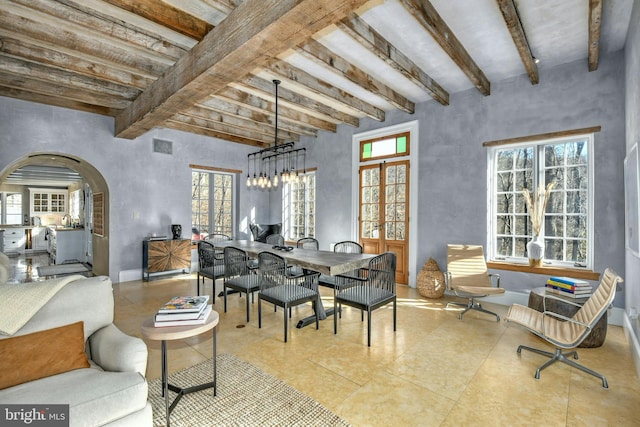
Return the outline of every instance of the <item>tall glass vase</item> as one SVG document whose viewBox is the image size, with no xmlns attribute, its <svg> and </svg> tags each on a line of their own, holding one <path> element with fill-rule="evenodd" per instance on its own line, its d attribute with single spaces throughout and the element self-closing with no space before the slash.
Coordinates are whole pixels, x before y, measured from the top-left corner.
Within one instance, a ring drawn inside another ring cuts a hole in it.
<svg viewBox="0 0 640 427">
<path fill-rule="evenodd" d="M 544 250 L 544 238 L 538 235 L 534 235 L 531 241 L 526 244 L 527 250 L 528 255 L 529 265 L 533 267 L 541 267 L 543 258 Z"/>
</svg>

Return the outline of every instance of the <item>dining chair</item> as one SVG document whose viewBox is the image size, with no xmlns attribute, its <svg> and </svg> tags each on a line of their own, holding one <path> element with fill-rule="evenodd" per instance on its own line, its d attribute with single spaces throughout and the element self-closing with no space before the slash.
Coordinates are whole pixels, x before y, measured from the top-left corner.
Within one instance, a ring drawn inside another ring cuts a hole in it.
<svg viewBox="0 0 640 427">
<path fill-rule="evenodd" d="M 212 233 L 207 236 L 204 240 L 208 240 L 211 241 L 215 243 L 217 242 L 228 241 L 232 240 L 230 236 L 226 234 L 220 233 Z"/>
<path fill-rule="evenodd" d="M 445 272 L 445 287 L 457 296 L 468 299 L 468 303 L 450 302 L 446 305 L 458 305 L 466 308 L 459 315 L 459 320 L 462 320 L 463 315 L 470 310 L 474 310 L 493 315 L 500 321 L 500 315 L 485 309 L 475 299 L 487 296 L 501 294 L 506 291 L 500 287 L 500 276 L 496 274 L 489 274 L 482 246 L 476 245 L 449 244 L 447 248 L 447 272 Z"/>
<path fill-rule="evenodd" d="M 318 240 L 312 237 L 305 237 L 297 240 L 297 245 L 296 243 L 297 248 L 307 249 L 314 250 L 319 250 L 319 244 Z"/>
<path fill-rule="evenodd" d="M 284 246 L 285 242 L 284 237 L 280 234 L 273 234 L 266 237 L 266 242 L 267 244 L 272 245 Z"/>
<path fill-rule="evenodd" d="M 332 250 L 337 253 L 363 253 L 363 247 L 358 243 L 354 241 L 342 241 L 335 244 Z M 322 286 L 328 287 L 333 289 L 336 285 L 336 277 L 328 275 L 322 274 L 319 279 L 319 284 Z M 355 271 L 349 272 L 342 275 L 344 280 L 345 277 L 353 276 L 360 277 L 359 273 L 356 269 Z"/>
<path fill-rule="evenodd" d="M 248 267 L 248 256 L 246 252 L 240 249 L 233 247 L 225 247 L 223 252 L 224 254 L 224 269 L 225 269 L 223 286 L 224 312 L 227 313 L 227 289 L 235 290 L 241 294 L 244 293 L 246 297 L 246 321 L 250 322 L 250 314 L 249 295 L 251 295 L 252 303 L 254 299 L 254 292 L 259 291 L 259 279 L 258 275 L 252 273 Z"/>
<path fill-rule="evenodd" d="M 606 377 L 570 359 L 570 357 L 578 359 L 576 348 L 586 339 L 613 302 L 618 284 L 624 280 L 612 269 L 607 268 L 603 274 L 598 288 L 592 295 L 571 318 L 546 310 L 546 299 L 560 299 L 547 293 L 543 300 L 543 313 L 532 308 L 517 304 L 511 306 L 507 315 L 506 322 L 519 325 L 555 346 L 556 348 L 554 353 L 522 345 L 518 345 L 517 352 L 519 355 L 523 349 L 548 357 L 547 361 L 537 369 L 534 377 L 539 380 L 541 371 L 557 361 L 562 362 L 589 374 L 601 379 L 604 388 L 608 388 Z M 571 303 L 565 299 L 562 299 L 563 303 Z M 562 350 L 575 349 L 566 353 Z"/>
<path fill-rule="evenodd" d="M 334 288 L 334 307 L 340 311 L 342 305 L 347 305 L 367 312 L 367 345 L 371 346 L 371 317 L 372 311 L 393 302 L 393 330 L 396 332 L 397 304 L 395 274 L 396 270 L 396 254 L 391 252 L 387 252 L 372 258 L 363 273 L 362 277 L 354 276 L 337 276 L 337 282 Z M 334 334 L 337 334 L 338 322 L 337 317 L 334 313 Z"/>
<path fill-rule="evenodd" d="M 197 274 L 197 295 L 200 296 L 200 278 L 202 278 L 202 285 L 204 289 L 205 277 L 211 279 L 213 283 L 212 303 L 215 304 L 215 281 L 224 276 L 224 258 L 222 253 L 217 250 L 211 242 L 204 240 L 200 240 L 198 243 L 198 256 L 199 266 Z"/>
<path fill-rule="evenodd" d="M 315 314 L 316 328 L 319 329 L 319 317 L 316 305 L 319 298 L 318 287 L 318 281 L 319 273 L 311 273 L 298 276 L 291 276 L 288 272 L 288 267 L 285 259 L 279 255 L 268 252 L 262 252 L 258 254 L 259 266 L 258 272 L 259 280 L 258 305 L 259 329 L 262 324 L 262 300 L 271 303 L 284 309 L 284 342 L 287 343 L 288 331 L 288 319 L 291 315 L 291 307 L 311 302 Z"/>
</svg>

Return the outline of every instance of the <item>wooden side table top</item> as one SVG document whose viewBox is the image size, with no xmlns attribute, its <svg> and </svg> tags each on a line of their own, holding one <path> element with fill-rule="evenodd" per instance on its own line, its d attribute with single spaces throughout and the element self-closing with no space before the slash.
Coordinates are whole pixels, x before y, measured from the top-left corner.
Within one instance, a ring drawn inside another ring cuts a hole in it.
<svg viewBox="0 0 640 427">
<path fill-rule="evenodd" d="M 212 310 L 205 323 L 197 325 L 178 326 L 158 327 L 154 327 L 154 319 L 153 317 L 146 319 L 142 325 L 142 334 L 146 339 L 162 341 L 174 340 L 187 338 L 201 334 L 214 328 L 219 323 L 219 315 L 216 311 Z"/>
</svg>

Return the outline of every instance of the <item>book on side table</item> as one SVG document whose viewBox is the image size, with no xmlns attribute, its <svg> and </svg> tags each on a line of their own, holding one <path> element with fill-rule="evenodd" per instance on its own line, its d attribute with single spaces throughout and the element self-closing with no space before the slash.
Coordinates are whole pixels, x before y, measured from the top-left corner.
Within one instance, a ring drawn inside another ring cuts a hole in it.
<svg viewBox="0 0 640 427">
<path fill-rule="evenodd" d="M 209 299 L 208 295 L 204 296 L 188 296 L 174 297 L 160 308 L 154 318 L 154 327 L 175 326 L 182 326 L 204 324 L 212 310 L 212 306 L 207 304 Z"/>
<path fill-rule="evenodd" d="M 550 277 L 545 285 L 548 292 L 559 295 L 575 298 L 586 298 L 592 295 L 593 289 L 591 285 L 586 281 L 564 277 Z"/>
</svg>

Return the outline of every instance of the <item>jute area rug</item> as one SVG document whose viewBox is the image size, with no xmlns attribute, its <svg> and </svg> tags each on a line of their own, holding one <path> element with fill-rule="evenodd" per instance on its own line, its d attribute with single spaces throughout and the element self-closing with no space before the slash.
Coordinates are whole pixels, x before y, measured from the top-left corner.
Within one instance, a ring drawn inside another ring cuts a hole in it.
<svg viewBox="0 0 640 427">
<path fill-rule="evenodd" d="M 217 396 L 213 397 L 213 389 L 207 389 L 184 396 L 180 401 L 171 414 L 171 426 L 177 426 L 343 426 L 349 426 L 348 422 L 335 414 L 308 396 L 269 374 L 231 354 L 224 353 L 217 356 Z M 169 383 L 182 388 L 212 381 L 212 361 L 208 360 L 192 367 L 169 374 Z M 153 407 L 154 426 L 166 426 L 164 399 L 161 395 L 161 379 L 156 379 L 149 382 L 149 400 Z M 175 398 L 176 394 L 169 391 L 170 399 Z"/>
</svg>

